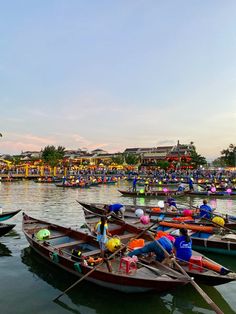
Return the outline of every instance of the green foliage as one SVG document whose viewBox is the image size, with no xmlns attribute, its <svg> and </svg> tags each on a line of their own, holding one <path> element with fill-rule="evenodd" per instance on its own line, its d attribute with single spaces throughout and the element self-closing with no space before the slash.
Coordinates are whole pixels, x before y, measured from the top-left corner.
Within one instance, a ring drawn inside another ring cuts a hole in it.
<svg viewBox="0 0 236 314">
<path fill-rule="evenodd" d="M 168 161 L 164 160 L 162 161 L 157 161 L 156 165 L 160 168 L 166 170 L 169 168 L 170 163 Z"/>
<path fill-rule="evenodd" d="M 125 162 L 129 165 L 134 165 L 138 164 L 139 160 L 139 156 L 136 155 L 131 153 L 127 153 L 129 154 L 125 154 Z"/>
<path fill-rule="evenodd" d="M 191 156 L 190 154 L 191 159 L 191 163 L 194 168 L 196 168 L 201 165 L 206 165 L 207 163 L 206 158 L 197 153 L 194 149 L 192 152 L 191 150 Z"/>
<path fill-rule="evenodd" d="M 12 161 L 14 165 L 19 165 L 21 161 L 21 156 L 16 156 L 18 155 L 14 156 L 13 155 L 13 160 Z"/>
<path fill-rule="evenodd" d="M 59 145 L 57 149 L 55 146 L 46 146 L 42 152 L 42 160 L 46 163 L 50 165 L 52 167 L 57 166 L 59 162 L 63 159 L 65 148 Z"/>
<path fill-rule="evenodd" d="M 124 160 L 124 155 L 121 153 L 120 153 L 116 154 L 116 155 L 112 157 L 112 162 L 117 164 L 122 165 L 123 164 L 125 159 Z"/>
<path fill-rule="evenodd" d="M 236 166 L 236 146 L 232 144 L 230 144 L 228 148 L 221 151 L 221 155 L 224 155 L 220 158 L 222 158 L 226 166 L 232 167 Z"/>
<path fill-rule="evenodd" d="M 216 159 L 212 162 L 212 165 L 215 167 L 225 167 L 226 165 L 226 164 L 223 157 L 220 157 Z"/>
</svg>

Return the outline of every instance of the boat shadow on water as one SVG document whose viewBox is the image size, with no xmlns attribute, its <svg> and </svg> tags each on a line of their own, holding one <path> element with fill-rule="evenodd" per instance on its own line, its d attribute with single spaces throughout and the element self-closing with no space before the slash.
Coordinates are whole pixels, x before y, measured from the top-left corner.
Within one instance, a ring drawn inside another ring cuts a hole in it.
<svg viewBox="0 0 236 314">
<path fill-rule="evenodd" d="M 188 285 L 172 292 L 157 294 L 153 292 L 134 294 L 127 294 L 100 287 L 89 282 L 84 281 L 72 289 L 69 293 L 59 300 L 52 302 L 55 306 L 60 306 L 62 313 L 67 312 L 78 314 L 110 314 L 111 312 L 115 314 L 125 313 L 134 314 L 144 313 L 155 314 L 159 312 L 163 314 L 172 313 L 201 313 L 208 314 L 213 313 L 198 294 Z M 28 270 L 42 280 L 55 289 L 55 296 L 75 282 L 76 278 L 72 275 L 60 269 L 48 262 L 29 247 L 21 250 L 21 260 L 23 264 L 27 266 Z M 215 288 L 208 287 L 208 294 L 219 304 L 224 313 L 232 314 L 235 313 L 221 295 Z"/>
<path fill-rule="evenodd" d="M 1 243 L 0 244 L 0 257 L 7 256 L 11 256 L 12 254 L 11 250 L 9 249 L 8 248 L 5 244 Z"/>
</svg>

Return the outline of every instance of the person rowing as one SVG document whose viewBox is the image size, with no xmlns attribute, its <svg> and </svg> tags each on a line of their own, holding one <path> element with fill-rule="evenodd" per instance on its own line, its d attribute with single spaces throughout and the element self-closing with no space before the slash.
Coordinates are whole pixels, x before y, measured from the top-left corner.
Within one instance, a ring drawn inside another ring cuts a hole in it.
<svg viewBox="0 0 236 314">
<path fill-rule="evenodd" d="M 208 203 L 206 199 L 205 200 L 204 198 L 203 203 L 200 207 L 200 218 L 202 218 L 211 219 L 212 217 L 213 209 L 206 203 Z"/>
</svg>

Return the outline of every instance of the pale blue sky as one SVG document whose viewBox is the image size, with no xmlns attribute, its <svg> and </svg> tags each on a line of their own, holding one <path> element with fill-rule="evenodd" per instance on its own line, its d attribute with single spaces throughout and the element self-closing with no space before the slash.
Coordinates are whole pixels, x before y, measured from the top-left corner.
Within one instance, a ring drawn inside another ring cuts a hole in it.
<svg viewBox="0 0 236 314">
<path fill-rule="evenodd" d="M 222 149 L 227 148 L 230 143 L 235 144 L 236 124 L 236 0 L 177 0 L 167 1 L 149 0 L 117 1 L 43 0 L 39 1 L 25 0 L 0 1 L 0 84 L 1 132 L 3 136 L 0 140 L 0 153 L 19 153 L 23 150 L 39 150 L 47 145 L 61 145 L 69 149 L 85 147 L 89 149 L 102 148 L 110 152 L 122 151 L 127 147 L 151 147 L 175 144 L 179 138 L 181 143 L 194 142 L 199 153 L 210 159 L 218 157 Z"/>
</svg>

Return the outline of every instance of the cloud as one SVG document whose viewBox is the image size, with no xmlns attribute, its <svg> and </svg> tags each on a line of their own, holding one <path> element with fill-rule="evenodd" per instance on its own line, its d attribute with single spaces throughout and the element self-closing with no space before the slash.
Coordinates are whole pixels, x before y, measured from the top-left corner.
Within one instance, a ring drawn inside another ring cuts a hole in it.
<svg viewBox="0 0 236 314">
<path fill-rule="evenodd" d="M 29 151 L 27 150 L 39 151 L 45 146 L 50 145 L 54 145 L 55 143 L 55 139 L 50 137 L 41 137 L 30 134 L 25 134 L 9 133 L 5 135 L 3 133 L 3 138 L 1 139 L 0 146 L 1 153 L 5 153 L 18 154 L 22 151 Z"/>
<path fill-rule="evenodd" d="M 176 144 L 176 141 L 174 140 L 170 140 L 166 139 L 168 140 L 162 140 L 157 142 L 157 144 L 161 146 L 164 145 L 171 145 L 169 146 L 174 145 Z"/>
</svg>

